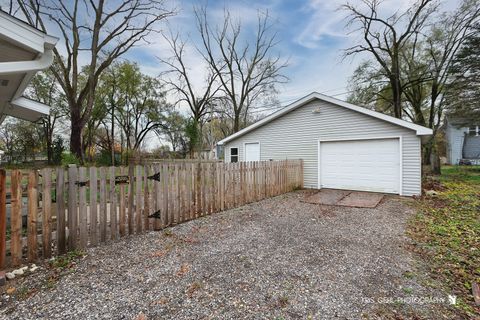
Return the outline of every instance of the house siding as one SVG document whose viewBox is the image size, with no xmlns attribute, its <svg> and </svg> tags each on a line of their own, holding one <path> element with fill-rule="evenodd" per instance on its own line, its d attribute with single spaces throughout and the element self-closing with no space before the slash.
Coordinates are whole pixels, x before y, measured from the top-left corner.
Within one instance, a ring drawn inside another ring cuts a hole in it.
<svg viewBox="0 0 480 320">
<path fill-rule="evenodd" d="M 447 122 L 446 134 L 447 146 L 447 162 L 453 165 L 457 165 L 462 158 L 462 153 L 465 135 L 468 131 L 468 127 L 457 127 Z"/>
<path fill-rule="evenodd" d="M 474 136 L 470 135 L 470 136 L 465 137 L 465 141 L 463 151 L 463 153 L 466 159 L 476 159 L 480 158 L 480 136 Z"/>
<path fill-rule="evenodd" d="M 304 185 L 308 188 L 318 188 L 318 140 L 341 139 L 347 140 L 352 139 L 402 136 L 402 194 L 408 196 L 421 194 L 421 142 L 415 131 L 323 101 L 316 100 L 302 106 L 235 139 L 225 143 L 225 161 L 230 162 L 230 148 L 235 147 L 239 149 L 239 160 L 244 161 L 244 144 L 250 142 L 260 142 L 260 160 L 304 159 Z M 313 113 L 318 107 L 320 113 Z"/>
</svg>

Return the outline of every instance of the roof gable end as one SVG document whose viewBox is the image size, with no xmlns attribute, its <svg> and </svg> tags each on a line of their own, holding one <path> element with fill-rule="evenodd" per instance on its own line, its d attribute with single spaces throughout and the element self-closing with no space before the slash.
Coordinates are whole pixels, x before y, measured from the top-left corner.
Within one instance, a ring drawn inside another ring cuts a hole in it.
<svg viewBox="0 0 480 320">
<path fill-rule="evenodd" d="M 417 132 L 415 133 L 420 136 L 426 135 L 430 135 L 433 133 L 431 129 L 400 119 L 374 111 L 325 95 L 315 92 L 310 94 L 275 112 L 263 119 L 229 136 L 218 142 L 219 146 L 223 144 L 239 137 L 284 115 L 307 104 L 312 101 L 317 99 L 323 101 L 370 116 Z"/>
</svg>

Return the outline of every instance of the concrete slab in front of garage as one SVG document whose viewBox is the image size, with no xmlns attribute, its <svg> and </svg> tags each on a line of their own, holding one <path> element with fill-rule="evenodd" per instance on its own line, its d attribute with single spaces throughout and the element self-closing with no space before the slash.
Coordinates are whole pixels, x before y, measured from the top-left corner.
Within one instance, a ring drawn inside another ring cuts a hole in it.
<svg viewBox="0 0 480 320">
<path fill-rule="evenodd" d="M 332 189 L 322 189 L 317 192 L 309 195 L 305 197 L 304 202 L 315 204 L 328 205 L 334 205 L 354 207 L 369 208 L 375 208 L 379 204 L 382 199 L 384 195 L 379 193 L 357 191 L 353 191 Z"/>
</svg>

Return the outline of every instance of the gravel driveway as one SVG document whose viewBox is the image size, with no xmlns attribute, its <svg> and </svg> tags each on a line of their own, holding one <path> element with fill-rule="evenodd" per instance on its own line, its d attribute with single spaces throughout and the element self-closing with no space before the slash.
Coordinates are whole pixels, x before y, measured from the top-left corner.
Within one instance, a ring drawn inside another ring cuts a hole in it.
<svg viewBox="0 0 480 320">
<path fill-rule="evenodd" d="M 420 285 L 415 277 L 407 276 L 417 272 L 412 255 L 405 248 L 407 241 L 404 235 L 405 222 L 412 213 L 407 200 L 388 196 L 374 209 L 327 206 L 303 203 L 304 191 L 299 191 L 185 223 L 162 232 L 151 232 L 142 236 L 133 236 L 101 247 L 89 249 L 85 258 L 79 262 L 72 273 L 60 279 L 54 288 L 43 288 L 27 299 L 11 301 L 3 306 L 3 317 L 10 319 L 286 319 L 356 319 L 375 316 L 384 309 L 401 307 L 402 303 L 378 304 L 379 299 L 437 294 Z M 432 307 L 424 304 L 414 305 L 405 304 L 405 308 L 428 313 Z"/>
</svg>

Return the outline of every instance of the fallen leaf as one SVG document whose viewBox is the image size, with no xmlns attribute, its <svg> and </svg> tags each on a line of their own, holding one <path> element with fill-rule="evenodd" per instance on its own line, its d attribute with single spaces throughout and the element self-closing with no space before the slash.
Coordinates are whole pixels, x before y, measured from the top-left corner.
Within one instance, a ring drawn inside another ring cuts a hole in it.
<svg viewBox="0 0 480 320">
<path fill-rule="evenodd" d="M 186 274 L 190 269 L 190 266 L 187 264 L 182 264 L 182 265 L 176 275 L 178 276 L 182 276 Z"/>
<path fill-rule="evenodd" d="M 145 314 L 142 313 L 144 312 L 140 312 L 135 318 L 135 320 L 147 320 L 147 318 Z"/>
<path fill-rule="evenodd" d="M 480 305 L 480 287 L 478 283 L 474 282 L 473 281 L 472 287 L 472 291 L 475 303 L 478 305 Z"/>
<path fill-rule="evenodd" d="M 11 294 L 15 293 L 16 289 L 15 287 L 9 287 L 8 289 L 7 287 L 6 293 L 10 295 L 13 295 Z"/>
</svg>

